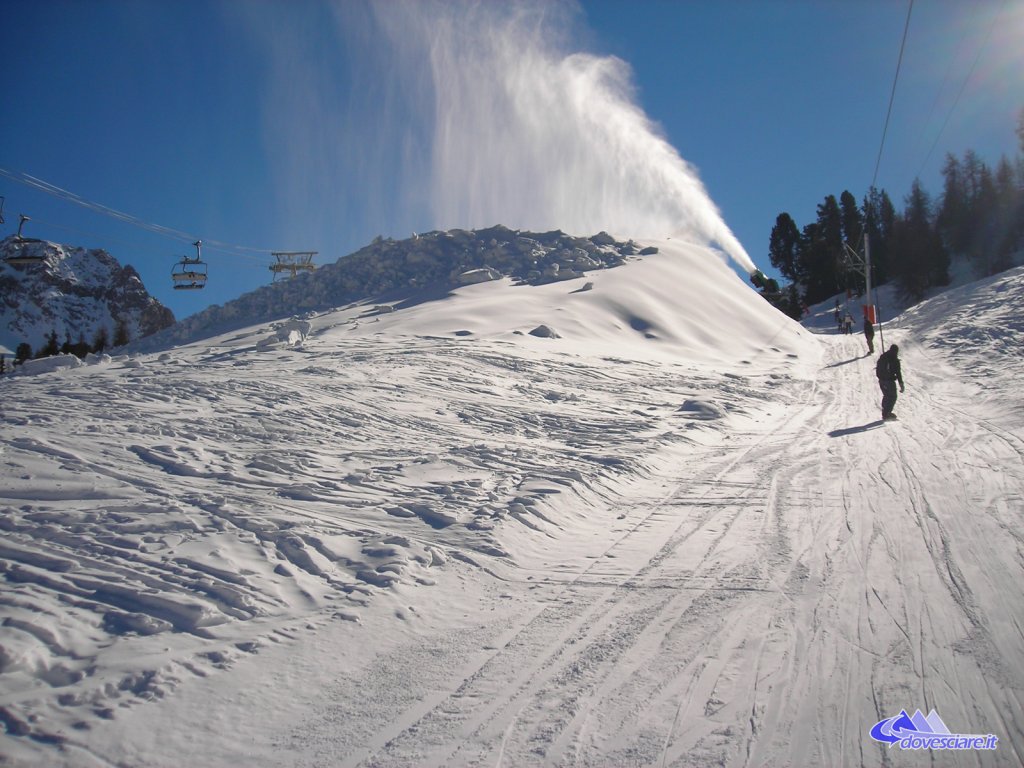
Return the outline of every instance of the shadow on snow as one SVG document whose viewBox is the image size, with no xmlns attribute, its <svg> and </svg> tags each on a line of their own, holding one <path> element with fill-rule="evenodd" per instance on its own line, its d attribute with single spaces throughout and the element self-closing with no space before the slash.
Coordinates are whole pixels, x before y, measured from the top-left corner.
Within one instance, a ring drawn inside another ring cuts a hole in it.
<svg viewBox="0 0 1024 768">
<path fill-rule="evenodd" d="M 833 430 L 827 434 L 833 438 L 843 437 L 848 435 L 861 433 L 884 426 L 884 420 L 877 420 L 863 425 L 841 429 Z"/>
</svg>

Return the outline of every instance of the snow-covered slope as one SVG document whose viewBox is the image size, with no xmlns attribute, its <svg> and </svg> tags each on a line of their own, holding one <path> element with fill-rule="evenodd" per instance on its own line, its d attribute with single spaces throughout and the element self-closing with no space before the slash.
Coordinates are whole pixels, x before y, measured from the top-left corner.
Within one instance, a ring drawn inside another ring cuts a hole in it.
<svg viewBox="0 0 1024 768">
<path fill-rule="evenodd" d="M 705 249 L 680 242 L 664 241 L 653 244 L 659 253 L 634 258 L 624 266 L 593 272 L 580 278 L 537 286 L 515 286 L 508 280 L 463 287 L 438 300 L 416 304 L 393 311 L 392 305 L 356 306 L 335 315 L 340 324 L 330 335 L 341 344 L 345 338 L 407 335 L 474 340 L 498 340 L 553 351 L 569 351 L 597 357 L 619 356 L 695 362 L 719 362 L 731 368 L 750 365 L 753 359 L 764 357 L 771 366 L 808 352 L 809 334 L 758 298 L 719 258 Z"/>
<path fill-rule="evenodd" d="M 560 232 L 533 233 L 496 226 L 481 230 L 434 231 L 400 241 L 380 238 L 358 251 L 312 272 L 299 273 L 295 278 L 264 286 L 222 306 L 209 307 L 136 348 L 150 351 L 269 321 L 300 311 L 324 311 L 354 302 L 377 298 L 406 303 L 436 299 L 454 287 L 508 276 L 520 285 L 537 285 L 573 279 L 589 272 L 615 267 L 646 249 L 631 242 L 620 242 L 603 232 L 591 237 L 576 237 Z"/>
<path fill-rule="evenodd" d="M 877 422 L 877 388 L 859 336 L 812 335 L 771 308 L 708 250 L 668 241 L 656 253 L 573 280 L 529 287 L 502 280 L 464 286 L 443 299 L 395 308 L 363 304 L 243 327 L 177 348 L 1 382 L 6 429 L 0 436 L 0 607 L 1 755 L 33 765 L 875 765 L 897 757 L 866 734 L 881 718 L 934 706 L 955 731 L 999 734 L 999 753 L 948 755 L 950 765 L 1016 764 L 1024 749 L 1022 608 L 1008 597 L 1024 577 L 1018 556 L 1024 420 L 1007 408 L 976 411 L 978 384 L 938 375 L 962 365 L 951 343 L 1004 312 L 1024 313 L 1024 275 L 976 286 L 935 316 L 905 317 L 888 331 L 904 350 L 907 385 L 897 425 Z M 994 346 L 985 383 L 1000 402 L 1012 393 L 1015 357 Z"/>
<path fill-rule="evenodd" d="M 170 326 L 174 321 L 173 313 L 148 294 L 136 271 L 131 266 L 123 266 L 104 250 L 90 250 L 35 240 L 21 240 L 14 235 L 0 242 L 0 345 L 12 354 L 19 343 L 26 342 L 36 351 L 43 347 L 46 336 L 55 331 L 59 343 L 84 341 L 91 345 L 98 329 L 105 328 L 111 340 L 118 321 L 124 319 L 130 339 L 136 339 Z M 42 259 L 40 263 L 15 265 L 6 263 L 6 258 L 25 256 Z"/>
<path fill-rule="evenodd" d="M 955 365 L 956 369 L 983 387 L 997 386 L 1024 375 L 1024 307 L 1021 294 L 1024 283 L 1024 266 L 943 293 L 904 312 L 895 327 L 908 329 L 915 338 Z"/>
</svg>

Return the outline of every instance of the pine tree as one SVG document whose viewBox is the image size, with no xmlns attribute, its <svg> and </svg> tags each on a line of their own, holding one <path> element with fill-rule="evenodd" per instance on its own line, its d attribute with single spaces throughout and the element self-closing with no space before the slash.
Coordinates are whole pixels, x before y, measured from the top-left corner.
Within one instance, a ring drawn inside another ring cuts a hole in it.
<svg viewBox="0 0 1024 768">
<path fill-rule="evenodd" d="M 32 350 L 30 345 L 26 342 L 22 342 L 17 345 L 15 352 L 14 364 L 19 365 L 32 358 Z"/>
<path fill-rule="evenodd" d="M 786 314 L 799 321 L 803 316 L 803 302 L 799 294 L 799 292 L 795 283 L 791 283 L 786 290 L 788 302 L 787 300 L 788 310 Z"/>
<path fill-rule="evenodd" d="M 126 346 L 130 341 L 130 336 L 127 321 L 123 316 L 117 319 L 114 335 L 113 346 L 116 347 Z"/>
<path fill-rule="evenodd" d="M 843 239 L 850 247 L 856 250 L 861 247 L 864 230 L 864 224 L 861 212 L 857 205 L 856 198 L 848 191 L 844 191 L 840 197 L 840 205 Z"/>
<path fill-rule="evenodd" d="M 782 276 L 796 283 L 805 283 L 807 276 L 806 266 L 802 261 L 802 238 L 796 224 L 788 213 L 782 213 L 777 216 L 776 223 L 772 230 L 769 245 L 769 259 L 773 267 L 779 271 Z"/>
<path fill-rule="evenodd" d="M 989 275 L 994 273 L 993 265 L 1000 238 L 998 230 L 998 196 L 993 175 L 989 167 L 982 162 L 979 169 L 979 189 L 977 198 L 974 203 L 975 233 L 972 245 L 972 253 L 983 275 Z"/>
<path fill-rule="evenodd" d="M 860 253 L 863 249 L 864 225 L 861 212 L 853 195 L 848 191 L 844 191 L 840 197 L 840 209 L 843 240 L 849 250 Z M 853 288 L 862 293 L 865 288 L 865 280 L 863 274 L 858 271 L 847 269 L 845 281 L 848 288 Z"/>
<path fill-rule="evenodd" d="M 907 198 L 905 213 L 898 219 L 894 235 L 894 247 L 901 257 L 893 266 L 900 291 L 905 298 L 915 301 L 922 299 L 928 287 L 949 284 L 949 258 L 940 236 L 931 221 L 931 202 L 919 180 L 915 181 Z"/>
<path fill-rule="evenodd" d="M 967 150 L 964 154 L 961 165 L 963 177 L 964 195 L 971 213 L 975 212 L 973 208 L 980 194 L 982 169 L 984 163 L 973 150 Z"/>
<path fill-rule="evenodd" d="M 6 373 L 6 361 L 5 354 L 0 353 L 0 377 Z"/>
<path fill-rule="evenodd" d="M 891 245 L 897 214 L 891 200 L 885 191 L 872 188 L 865 197 L 863 204 L 863 214 L 866 237 L 870 238 L 869 248 L 872 265 L 872 281 L 875 286 L 885 284 L 891 277 L 890 261 Z"/>
<path fill-rule="evenodd" d="M 947 154 L 946 162 L 942 170 L 944 185 L 942 200 L 937 219 L 937 227 L 948 249 L 954 254 L 963 255 L 967 253 L 972 236 L 970 229 L 970 211 L 971 201 L 968 195 L 963 169 L 958 159 L 951 154 Z"/>
<path fill-rule="evenodd" d="M 51 330 L 50 334 L 47 335 L 45 344 L 36 357 L 40 358 L 58 355 L 60 351 L 57 334 L 55 330 Z"/>
<path fill-rule="evenodd" d="M 108 329 L 104 326 L 100 326 L 97 330 L 93 338 L 92 351 L 97 354 L 104 352 L 109 345 L 109 334 Z"/>
<path fill-rule="evenodd" d="M 85 341 L 84 333 L 80 333 L 78 340 L 72 347 L 72 353 L 81 359 L 84 359 L 90 352 L 90 345 Z"/>
<path fill-rule="evenodd" d="M 806 226 L 803 233 L 804 254 L 808 272 L 805 298 L 809 304 L 819 302 L 840 291 L 840 282 L 846 283 L 841 277 L 844 273 L 843 256 L 842 219 L 838 203 L 833 195 L 828 195 L 822 204 L 818 206 L 818 220 L 813 224 Z"/>
<path fill-rule="evenodd" d="M 1017 185 L 1016 172 L 1007 157 L 1003 155 L 996 170 L 995 179 L 996 207 L 996 241 L 992 265 L 993 272 L 1000 272 L 1012 266 L 1012 255 L 1021 245 L 1022 237 L 1021 196 L 1021 191 Z"/>
</svg>

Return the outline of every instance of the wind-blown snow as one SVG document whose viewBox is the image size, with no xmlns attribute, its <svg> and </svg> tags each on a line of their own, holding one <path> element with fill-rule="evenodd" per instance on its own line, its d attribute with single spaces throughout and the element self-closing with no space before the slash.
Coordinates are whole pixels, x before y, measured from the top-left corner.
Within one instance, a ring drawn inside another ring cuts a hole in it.
<svg viewBox="0 0 1024 768">
<path fill-rule="evenodd" d="M 1024 311 L 1024 272 L 1012 272 L 917 308 L 885 331 L 902 347 L 907 391 L 896 406 L 902 421 L 881 426 L 872 366 L 860 336 L 811 335 L 769 307 L 711 252 L 667 241 L 657 253 L 573 280 L 532 287 L 493 281 L 458 288 L 448 299 L 405 307 L 361 305 L 243 328 L 185 346 L 0 381 L 5 428 L 0 436 L 0 607 L 1 755 L 32 765 L 105 765 L 873 765 L 898 757 L 866 735 L 872 724 L 906 710 L 937 711 L 952 731 L 998 734 L 998 753 L 947 755 L 949 765 L 1017 764 L 1024 751 L 1022 611 L 1019 602 L 1024 417 L 1014 403 L 1017 359 L 1002 321 Z M 986 327 L 1009 343 L 966 358 Z M 984 358 L 984 377 L 968 371 Z"/>
</svg>

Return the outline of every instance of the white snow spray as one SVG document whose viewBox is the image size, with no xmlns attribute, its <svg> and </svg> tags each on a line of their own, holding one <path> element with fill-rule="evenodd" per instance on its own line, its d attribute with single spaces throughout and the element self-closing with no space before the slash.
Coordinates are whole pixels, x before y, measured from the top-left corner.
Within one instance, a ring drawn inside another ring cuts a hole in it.
<svg viewBox="0 0 1024 768">
<path fill-rule="evenodd" d="M 604 230 L 618 237 L 683 239 L 718 247 L 750 274 L 756 268 L 710 199 L 695 169 L 671 146 L 637 104 L 630 66 L 619 58 L 582 53 L 572 41 L 587 34 L 574 0 L 337 0 L 330 4 L 301 5 L 308 12 L 298 13 L 288 4 L 231 4 L 230 20 L 251 30 L 267 60 L 265 130 L 269 162 L 274 166 L 289 237 L 302 242 L 312 230 L 328 241 L 361 233 L 400 233 L 422 228 L 479 228 L 498 224 L 536 231 L 558 229 L 585 236 Z"/>
<path fill-rule="evenodd" d="M 560 228 L 575 234 L 592 234 L 602 229 L 620 237 L 689 239 L 717 246 L 750 274 L 757 268 L 724 221 L 693 168 L 674 149 L 636 103 L 629 66 L 619 58 L 569 51 L 568 41 L 578 11 L 573 4 L 527 0 L 520 2 L 447 2 L 443 0 L 406 0 L 373 4 L 377 22 L 390 42 L 390 57 L 400 77 L 417 80 L 404 92 L 418 94 L 423 111 L 434 121 L 422 138 L 431 155 L 424 192 L 436 226 L 477 228 L 498 223 L 534 230 Z"/>
</svg>

